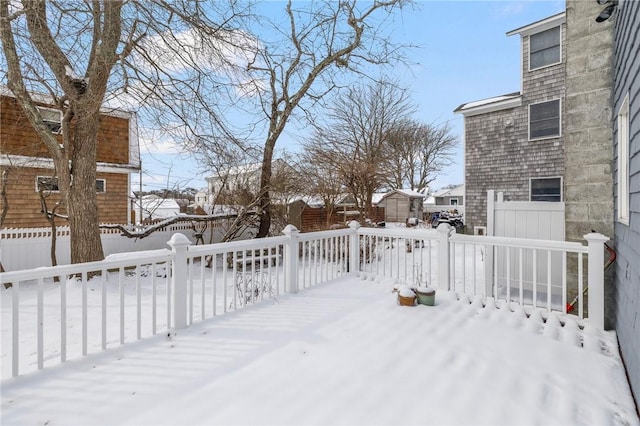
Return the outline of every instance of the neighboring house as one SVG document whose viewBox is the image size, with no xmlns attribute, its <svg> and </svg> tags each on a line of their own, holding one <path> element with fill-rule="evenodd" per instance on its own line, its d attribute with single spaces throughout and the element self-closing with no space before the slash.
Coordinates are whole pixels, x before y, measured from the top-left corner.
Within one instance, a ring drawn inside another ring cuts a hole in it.
<svg viewBox="0 0 640 426">
<path fill-rule="evenodd" d="M 595 2 L 569 0 L 566 11 L 508 32 L 508 36 L 519 35 L 521 39 L 521 91 L 461 105 L 454 111 L 465 115 L 465 219 L 470 229 L 485 226 L 487 219 L 486 205 L 488 189 L 503 192 L 505 201 L 564 202 L 566 239 L 580 241 L 592 228 L 606 235 L 613 235 L 612 223 L 611 164 L 612 158 L 610 120 L 612 23 L 605 23 L 600 27 L 593 22 L 601 7 Z"/>
<path fill-rule="evenodd" d="M 436 206 L 464 206 L 464 193 L 465 189 L 464 185 L 458 185 L 451 187 L 442 189 L 432 194 Z"/>
<path fill-rule="evenodd" d="M 49 209 L 60 199 L 56 179 L 50 179 L 54 174 L 53 163 L 47 150 L 40 138 L 29 122 L 21 107 L 8 89 L 1 87 L 0 92 L 0 172 L 6 172 L 7 215 L 4 222 L 5 228 L 23 228 L 48 226 L 48 222 L 41 210 L 39 188 L 44 187 L 50 195 L 47 201 Z M 112 110 L 104 110 L 101 116 L 97 150 L 97 178 L 96 185 L 99 219 L 103 223 L 129 224 L 130 212 L 129 193 L 131 192 L 130 175 L 140 170 L 140 161 L 136 117 L 134 113 Z M 52 133 L 61 134 L 61 116 L 59 111 L 47 107 L 46 99 L 42 96 L 41 111 Z M 64 215 L 65 211 L 61 208 L 56 211 Z M 58 224 L 63 224 L 64 220 L 59 220 Z M 0 208 L 4 207 L 1 200 Z"/>
<path fill-rule="evenodd" d="M 259 190 L 262 163 L 254 163 L 245 165 L 230 167 L 230 168 L 212 176 L 206 177 L 209 201 L 214 201 L 220 192 L 233 193 L 244 191 L 255 195 Z M 275 159 L 272 164 L 272 172 L 273 178 L 277 176 L 287 168 L 291 168 L 283 159 Z"/>
<path fill-rule="evenodd" d="M 194 204 L 202 208 L 205 208 L 203 207 L 211 201 L 208 198 L 208 194 L 207 190 L 201 190 L 197 192 L 196 193 L 194 199 Z"/>
<path fill-rule="evenodd" d="M 624 361 L 635 397 L 636 403 L 640 404 L 640 96 L 640 24 L 640 2 L 634 1 L 619 2 L 617 14 L 611 20 L 615 20 L 615 39 L 613 111 L 615 170 L 614 177 L 615 187 L 615 245 L 617 252 L 615 279 L 615 327 Z"/>
<path fill-rule="evenodd" d="M 144 195 L 141 200 L 135 200 L 135 212 L 136 222 L 139 222 L 138 217 L 140 214 L 140 208 L 142 205 L 142 221 L 168 218 L 176 216 L 180 214 L 180 204 L 175 199 L 167 198 L 163 198 L 157 195 Z"/>
<path fill-rule="evenodd" d="M 387 192 L 376 205 L 385 209 L 385 222 L 405 222 L 410 218 L 423 219 L 423 203 L 425 195 L 419 192 L 408 189 L 401 189 Z"/>
</svg>

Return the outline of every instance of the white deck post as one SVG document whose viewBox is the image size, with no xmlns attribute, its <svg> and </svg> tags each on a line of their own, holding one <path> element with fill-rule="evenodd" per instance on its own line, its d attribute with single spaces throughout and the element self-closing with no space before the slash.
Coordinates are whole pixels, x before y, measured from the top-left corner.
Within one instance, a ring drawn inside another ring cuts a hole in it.
<svg viewBox="0 0 640 426">
<path fill-rule="evenodd" d="M 449 238 L 453 228 L 452 226 L 446 223 L 441 223 L 437 228 L 437 232 L 439 233 L 438 258 L 438 287 L 444 290 L 450 290 L 450 245 Z"/>
<path fill-rule="evenodd" d="M 187 294 L 188 266 L 187 255 L 188 247 L 192 242 L 184 235 L 180 233 L 175 233 L 167 243 L 171 248 L 174 255 L 172 263 L 172 277 L 171 281 L 173 298 L 173 328 L 180 329 L 187 327 Z"/>
<path fill-rule="evenodd" d="M 486 255 L 484 264 L 485 278 L 485 296 L 497 296 L 493 295 L 494 267 L 494 256 L 495 246 L 487 246 L 485 248 Z M 486 236 L 495 236 L 495 206 L 496 202 L 494 190 L 487 190 L 487 220 L 486 224 L 487 230 Z"/>
<path fill-rule="evenodd" d="M 286 286 L 287 286 L 290 293 L 298 293 L 298 236 L 299 232 L 295 226 L 288 224 L 282 232 L 288 239 L 285 248 L 284 269 Z"/>
<path fill-rule="evenodd" d="M 361 225 L 356 221 L 354 220 L 349 223 L 349 227 L 352 231 L 349 242 L 350 246 L 349 267 L 349 272 L 353 275 L 358 275 L 359 271 L 360 260 L 360 256 L 359 237 L 357 232 Z"/>
<path fill-rule="evenodd" d="M 590 233 L 583 236 L 588 243 L 588 312 L 589 322 L 599 329 L 604 330 L 604 243 L 609 239 L 605 236 L 598 233 Z"/>
</svg>

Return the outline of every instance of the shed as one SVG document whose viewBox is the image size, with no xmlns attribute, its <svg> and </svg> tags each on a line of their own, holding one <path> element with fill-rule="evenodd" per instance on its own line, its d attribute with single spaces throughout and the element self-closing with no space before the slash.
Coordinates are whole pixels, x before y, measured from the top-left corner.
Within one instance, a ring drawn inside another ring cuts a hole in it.
<svg viewBox="0 0 640 426">
<path fill-rule="evenodd" d="M 385 222 L 406 222 L 407 219 L 412 218 L 423 219 L 423 206 L 424 194 L 408 189 L 399 189 L 387 193 L 382 197 L 378 203 L 378 207 L 385 207 Z"/>
</svg>

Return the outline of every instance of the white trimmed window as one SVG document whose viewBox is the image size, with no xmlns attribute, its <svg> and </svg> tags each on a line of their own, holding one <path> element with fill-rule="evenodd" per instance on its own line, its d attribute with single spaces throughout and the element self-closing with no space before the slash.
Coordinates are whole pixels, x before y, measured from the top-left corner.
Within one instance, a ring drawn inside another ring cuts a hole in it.
<svg viewBox="0 0 640 426">
<path fill-rule="evenodd" d="M 45 125 L 49 128 L 52 133 L 56 134 L 60 134 L 62 129 L 62 111 L 50 108 L 37 107 Z"/>
<path fill-rule="evenodd" d="M 105 193 L 106 191 L 106 180 L 104 179 L 97 179 L 96 182 L 96 192 L 99 193 Z"/>
<path fill-rule="evenodd" d="M 629 173 L 629 95 L 627 94 L 618 113 L 617 120 L 617 183 L 616 187 L 617 203 L 617 221 L 628 225 L 630 213 L 629 194 L 629 182 L 630 178 Z"/>
<path fill-rule="evenodd" d="M 561 59 L 560 26 L 558 26 L 536 34 L 532 34 L 529 38 L 529 71 L 560 63 Z"/>
<path fill-rule="evenodd" d="M 37 176 L 36 181 L 36 192 L 40 192 L 40 189 L 51 192 L 58 192 L 59 190 L 58 177 L 42 176 Z M 96 179 L 96 193 L 106 193 L 106 179 Z"/>
<path fill-rule="evenodd" d="M 529 105 L 529 140 L 559 137 L 561 133 L 560 129 L 561 125 L 560 112 L 560 99 L 532 104 Z"/>
<path fill-rule="evenodd" d="M 54 177 L 46 176 L 36 176 L 36 192 L 38 192 L 42 189 L 44 191 L 48 191 L 55 192 L 59 191 L 58 178 Z"/>
<path fill-rule="evenodd" d="M 454 206 L 457 205 L 458 205 L 458 200 L 459 202 L 458 198 L 451 198 L 450 201 L 450 205 Z"/>
<path fill-rule="evenodd" d="M 546 178 L 530 178 L 530 201 L 560 202 L 562 201 L 562 177 L 550 177 Z"/>
</svg>

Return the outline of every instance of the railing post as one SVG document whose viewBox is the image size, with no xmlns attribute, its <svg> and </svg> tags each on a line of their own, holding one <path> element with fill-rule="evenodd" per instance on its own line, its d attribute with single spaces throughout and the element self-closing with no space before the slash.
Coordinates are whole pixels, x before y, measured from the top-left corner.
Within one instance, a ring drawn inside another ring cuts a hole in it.
<svg viewBox="0 0 640 426">
<path fill-rule="evenodd" d="M 180 233 L 175 233 L 167 243 L 171 248 L 173 253 L 172 270 L 172 280 L 171 280 L 173 300 L 173 328 L 178 329 L 186 328 L 187 323 L 187 294 L 188 266 L 187 255 L 188 247 L 192 242 L 184 235 Z"/>
<path fill-rule="evenodd" d="M 450 245 L 449 238 L 453 228 L 452 226 L 446 223 L 442 223 L 437 227 L 437 231 L 439 234 L 438 265 L 438 282 L 439 288 L 446 290 L 450 290 Z"/>
<path fill-rule="evenodd" d="M 359 237 L 357 232 L 361 225 L 356 221 L 354 220 L 349 223 L 349 227 L 352 231 L 349 242 L 350 246 L 349 267 L 349 272 L 353 275 L 357 275 L 359 272 L 360 258 L 360 254 Z"/>
<path fill-rule="evenodd" d="M 285 270 L 285 282 L 290 293 L 298 293 L 298 237 L 299 232 L 295 226 L 288 224 L 282 232 L 288 239 L 285 248 L 284 268 Z"/>
<path fill-rule="evenodd" d="M 609 239 L 605 236 L 598 233 L 590 233 L 583 236 L 588 243 L 588 314 L 589 322 L 599 329 L 604 330 L 604 243 Z"/>
</svg>

